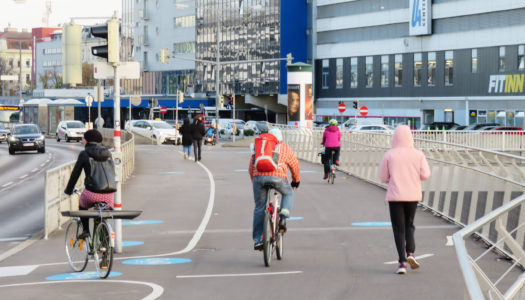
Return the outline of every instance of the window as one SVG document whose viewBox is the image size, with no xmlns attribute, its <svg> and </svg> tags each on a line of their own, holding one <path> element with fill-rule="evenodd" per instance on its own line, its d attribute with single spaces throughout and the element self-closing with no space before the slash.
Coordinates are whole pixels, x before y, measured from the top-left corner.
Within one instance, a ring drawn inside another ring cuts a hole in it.
<svg viewBox="0 0 525 300">
<path fill-rule="evenodd" d="M 26 67 L 30 67 L 30 60 L 26 60 Z"/>
<path fill-rule="evenodd" d="M 478 60 L 477 49 L 472 49 L 471 54 L 471 72 L 473 73 L 477 73 L 478 71 Z"/>
<path fill-rule="evenodd" d="M 522 71 L 525 70 L 525 45 L 519 45 L 518 48 L 518 70 Z"/>
<path fill-rule="evenodd" d="M 173 48 L 173 52 L 176 53 L 195 53 L 195 42 L 183 42 L 181 43 L 174 43 Z"/>
<path fill-rule="evenodd" d="M 445 51 L 445 86 L 449 86 L 453 85 L 453 74 L 454 64 L 453 51 Z"/>
<path fill-rule="evenodd" d="M 423 80 L 423 70 L 422 53 L 414 53 L 414 86 L 419 88 L 422 84 Z"/>
<path fill-rule="evenodd" d="M 322 62 L 322 89 L 328 89 L 329 87 L 328 81 L 329 75 L 329 60 L 325 59 Z"/>
<path fill-rule="evenodd" d="M 350 78 L 350 82 L 351 88 L 357 88 L 358 86 L 358 61 L 356 57 L 352 57 L 351 60 Z"/>
<path fill-rule="evenodd" d="M 367 56 L 365 60 L 366 60 L 366 74 L 365 72 L 366 80 L 366 86 L 367 88 L 371 88 L 373 85 L 373 57 L 369 56 Z"/>
<path fill-rule="evenodd" d="M 175 17 L 174 20 L 174 26 L 175 28 L 186 27 L 195 27 L 195 16 L 193 15 L 189 16 Z"/>
<path fill-rule="evenodd" d="M 382 56 L 381 57 L 381 87 L 388 87 L 389 83 L 389 57 L 388 55 L 384 55 Z"/>
<path fill-rule="evenodd" d="M 428 64 L 427 62 L 428 67 L 427 82 L 428 86 L 433 86 L 435 85 L 436 69 L 436 52 L 429 52 L 428 55 Z"/>
<path fill-rule="evenodd" d="M 336 88 L 338 89 L 343 88 L 343 60 L 342 58 L 338 58 L 337 60 L 336 58 Z"/>
<path fill-rule="evenodd" d="M 395 81 L 395 85 L 396 87 L 400 87 L 402 86 L 403 70 L 403 59 L 401 54 L 397 54 L 399 55 L 395 55 L 395 66 L 394 64 L 395 69 L 394 76 Z"/>
<path fill-rule="evenodd" d="M 504 72 L 505 70 L 505 47 L 499 47 L 499 70 L 500 72 Z"/>
</svg>

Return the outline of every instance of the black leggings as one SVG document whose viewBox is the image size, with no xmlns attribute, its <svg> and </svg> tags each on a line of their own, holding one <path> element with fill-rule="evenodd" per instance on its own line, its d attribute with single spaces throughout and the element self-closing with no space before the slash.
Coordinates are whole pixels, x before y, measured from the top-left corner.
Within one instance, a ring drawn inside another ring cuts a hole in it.
<svg viewBox="0 0 525 300">
<path fill-rule="evenodd" d="M 193 140 L 194 152 L 195 160 L 198 161 L 202 160 L 201 159 L 201 151 L 202 139 L 195 139 Z"/>
<path fill-rule="evenodd" d="M 327 158 L 326 160 L 325 158 L 324 169 L 324 173 L 327 174 L 330 172 L 330 163 L 329 159 L 333 157 L 332 165 L 336 163 L 334 162 L 339 160 L 340 148 L 341 147 L 326 147 L 325 150 L 325 155 Z"/>
<path fill-rule="evenodd" d="M 389 202 L 389 206 L 390 214 L 396 247 L 399 257 L 399 262 L 402 263 L 407 261 L 406 252 L 415 253 L 415 246 L 414 231 L 415 233 L 414 219 L 417 207 L 417 202 L 413 201 L 407 202 Z"/>
</svg>

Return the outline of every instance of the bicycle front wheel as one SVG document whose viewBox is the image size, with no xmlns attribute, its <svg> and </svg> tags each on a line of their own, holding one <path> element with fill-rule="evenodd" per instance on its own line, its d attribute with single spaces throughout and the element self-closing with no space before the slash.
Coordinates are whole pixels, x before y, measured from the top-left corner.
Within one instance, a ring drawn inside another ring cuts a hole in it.
<svg viewBox="0 0 525 300">
<path fill-rule="evenodd" d="M 263 250 L 264 262 L 266 267 L 269 267 L 271 263 L 273 247 L 272 238 L 272 225 L 270 216 L 267 212 L 265 215 L 264 221 L 263 242 Z"/>
<path fill-rule="evenodd" d="M 79 272 L 83 271 L 86 267 L 88 262 L 88 241 L 77 238 L 83 231 L 82 223 L 78 220 L 69 223 L 66 229 L 65 236 L 65 243 L 66 253 L 68 260 L 69 264 L 74 271 Z"/>
<path fill-rule="evenodd" d="M 104 222 L 100 222 L 96 228 L 94 236 L 94 259 L 97 272 L 101 278 L 106 279 L 111 272 L 113 257 L 113 249 L 111 246 L 111 238 L 110 236 L 111 232 L 108 225 Z"/>
<path fill-rule="evenodd" d="M 279 232 L 281 231 L 277 230 L 276 235 L 275 248 L 276 256 L 278 260 L 281 260 L 283 255 L 283 238 L 284 232 Z M 279 221 L 277 221 L 277 224 L 279 224 Z"/>
</svg>

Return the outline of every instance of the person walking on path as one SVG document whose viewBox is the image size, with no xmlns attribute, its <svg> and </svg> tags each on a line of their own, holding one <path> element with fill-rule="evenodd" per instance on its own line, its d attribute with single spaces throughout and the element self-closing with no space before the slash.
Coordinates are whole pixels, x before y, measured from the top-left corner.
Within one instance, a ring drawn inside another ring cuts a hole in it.
<svg viewBox="0 0 525 300">
<path fill-rule="evenodd" d="M 323 180 L 326 180 L 330 171 L 330 157 L 334 160 L 331 162 L 338 166 L 339 166 L 340 143 L 341 135 L 339 128 L 337 127 L 338 123 L 335 119 L 329 120 L 329 126 L 327 126 L 323 134 L 322 144 L 325 146 L 325 150 L 324 171 L 324 175 Z"/>
<path fill-rule="evenodd" d="M 398 274 L 406 274 L 406 263 L 408 262 L 412 269 L 417 269 L 420 265 L 416 260 L 414 255 L 415 249 L 415 241 L 414 234 L 415 230 L 414 219 L 418 202 L 422 200 L 422 196 L 421 181 L 427 180 L 431 174 L 429 166 L 425 156 L 422 151 L 415 149 L 412 134 L 409 127 L 405 125 L 401 125 L 396 128 L 393 135 L 392 144 L 392 148 L 386 152 L 382 160 L 379 175 L 382 182 L 388 184 L 386 195 L 386 200 L 389 204 L 390 215 L 395 242 L 399 258 L 399 266 L 396 272 Z"/>
<path fill-rule="evenodd" d="M 191 148 L 193 140 L 192 137 L 191 126 L 190 122 L 188 118 L 185 118 L 183 124 L 179 129 L 180 134 L 181 132 L 182 138 L 182 142 L 184 155 L 184 159 L 186 159 L 190 158 L 191 152 Z"/>
<path fill-rule="evenodd" d="M 201 153 L 202 139 L 205 134 L 205 128 L 202 122 L 202 115 L 198 115 L 194 120 L 194 121 L 191 127 L 191 133 L 193 142 L 194 150 L 195 162 L 197 162 L 201 160 Z"/>
</svg>

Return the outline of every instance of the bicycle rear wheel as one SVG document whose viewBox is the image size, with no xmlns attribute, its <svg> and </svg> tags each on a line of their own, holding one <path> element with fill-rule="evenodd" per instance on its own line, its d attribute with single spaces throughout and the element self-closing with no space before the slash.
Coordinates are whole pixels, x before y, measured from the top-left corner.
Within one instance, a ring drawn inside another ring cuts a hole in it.
<svg viewBox="0 0 525 300">
<path fill-rule="evenodd" d="M 97 272 L 101 278 L 106 279 L 111 272 L 113 257 L 113 249 L 111 246 L 111 238 L 110 236 L 111 232 L 108 225 L 104 222 L 100 222 L 96 228 L 94 236 L 94 259 Z"/>
<path fill-rule="evenodd" d="M 331 172 L 329 176 L 329 182 L 331 182 L 331 184 L 334 184 L 335 176 L 334 172 Z"/>
<path fill-rule="evenodd" d="M 74 271 L 79 272 L 83 271 L 86 267 L 88 262 L 88 240 L 80 240 L 77 238 L 83 231 L 82 223 L 78 220 L 73 220 L 75 221 L 70 222 L 66 229 L 65 236 L 65 243 L 66 253 L 68 260 L 69 264 Z"/>
<path fill-rule="evenodd" d="M 273 249 L 272 236 L 272 225 L 270 216 L 267 212 L 265 215 L 264 221 L 263 242 L 263 250 L 264 262 L 266 267 L 269 267 L 271 263 Z"/>
<path fill-rule="evenodd" d="M 277 230 L 276 236 L 275 247 L 276 256 L 278 260 L 281 260 L 283 255 L 283 237 L 284 233 Z M 276 223 L 279 224 L 279 220 L 278 219 Z"/>
</svg>

